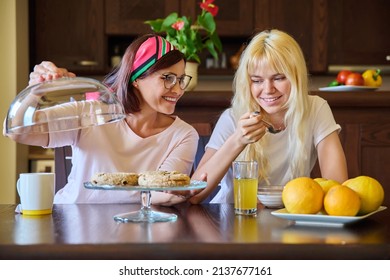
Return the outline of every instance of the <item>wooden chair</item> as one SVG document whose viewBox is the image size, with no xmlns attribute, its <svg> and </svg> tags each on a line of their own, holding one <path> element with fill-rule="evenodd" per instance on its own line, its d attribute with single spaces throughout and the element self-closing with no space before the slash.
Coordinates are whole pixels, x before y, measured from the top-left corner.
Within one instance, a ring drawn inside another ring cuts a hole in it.
<svg viewBox="0 0 390 280">
<path fill-rule="evenodd" d="M 192 123 L 191 125 L 196 129 L 199 135 L 198 147 L 197 150 L 194 162 L 193 169 L 194 171 L 198 167 L 199 163 L 205 152 L 205 148 L 210 139 L 212 132 L 213 128 L 213 124 L 209 123 Z M 217 186 L 215 189 L 202 203 L 209 203 L 214 197 L 218 192 L 220 190 L 220 186 Z"/>
<path fill-rule="evenodd" d="M 71 170 L 72 164 L 71 162 L 72 150 L 70 146 L 65 146 L 63 147 L 55 148 L 54 151 L 55 169 L 56 177 L 56 185 L 55 190 L 56 192 L 65 186 L 67 182 L 69 174 Z"/>
<path fill-rule="evenodd" d="M 212 131 L 213 127 L 211 123 L 192 123 L 191 125 L 196 129 L 199 135 L 198 148 L 195 157 L 193 168 L 193 170 L 196 170 L 203 155 L 205 151 L 205 147 L 207 144 L 210 138 Z"/>
</svg>

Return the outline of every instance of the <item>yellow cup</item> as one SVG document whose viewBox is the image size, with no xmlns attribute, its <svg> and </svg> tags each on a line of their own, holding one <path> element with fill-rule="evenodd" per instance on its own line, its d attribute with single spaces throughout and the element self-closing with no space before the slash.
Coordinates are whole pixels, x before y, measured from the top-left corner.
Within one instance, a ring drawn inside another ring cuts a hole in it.
<svg viewBox="0 0 390 280">
<path fill-rule="evenodd" d="M 234 200 L 234 204 L 235 214 L 240 215 L 257 215 L 257 200 L 258 178 L 258 165 L 256 161 L 233 161 L 233 170 Z"/>
</svg>

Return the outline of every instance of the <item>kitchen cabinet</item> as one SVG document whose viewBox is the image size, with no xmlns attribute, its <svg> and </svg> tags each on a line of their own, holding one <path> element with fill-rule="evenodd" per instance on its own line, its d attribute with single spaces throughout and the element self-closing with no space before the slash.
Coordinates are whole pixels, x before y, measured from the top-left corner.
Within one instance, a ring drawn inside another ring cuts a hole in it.
<svg viewBox="0 0 390 280">
<path fill-rule="evenodd" d="M 390 37 L 386 36 L 388 24 L 387 12 L 390 7 L 390 0 L 374 0 L 367 4 L 365 0 L 342 0 L 338 1 L 322 0 L 218 0 L 214 3 L 219 6 L 219 12 L 215 19 L 227 60 L 239 50 L 242 44 L 246 43 L 252 35 L 259 31 L 270 28 L 278 28 L 291 34 L 299 43 L 305 56 L 310 73 L 325 73 L 338 65 L 380 65 L 383 70 L 390 69 L 389 53 L 390 47 Z M 43 60 L 50 60 L 79 74 L 106 74 L 110 69 L 109 56 L 123 53 L 128 44 L 138 35 L 151 32 L 149 25 L 143 24 L 145 20 L 166 17 L 169 13 L 174 12 L 194 18 L 200 13 L 199 0 L 154 0 L 142 1 L 112 0 L 59 1 L 31 0 L 31 66 Z M 200 74 L 221 75 L 232 74 L 234 69 L 206 69 L 204 65 L 200 65 Z M 202 61 L 206 60 L 208 53 L 204 52 L 201 56 Z"/>
<path fill-rule="evenodd" d="M 261 31 L 267 29 L 279 29 L 288 33 L 294 37 L 301 47 L 307 62 L 307 66 L 311 73 L 320 72 L 326 72 L 327 68 L 327 41 L 328 37 L 327 28 L 327 21 L 328 5 L 326 0 L 257 0 L 255 4 L 254 12 L 255 16 L 255 31 Z"/>
<path fill-rule="evenodd" d="M 149 25 L 145 25 L 144 21 L 160 18 L 164 18 L 169 14 L 173 12 L 190 17 L 193 21 L 200 13 L 199 0 L 188 0 L 184 1 L 172 0 L 131 1 L 119 0 L 105 0 L 105 31 L 108 38 L 108 52 L 111 56 L 113 49 L 120 47 L 122 54 L 130 41 L 138 35 L 152 32 Z M 225 0 L 214 3 L 219 6 L 219 12 L 215 19 L 217 25 L 217 29 L 223 43 L 225 55 L 227 58 L 234 54 L 239 49 L 241 45 L 253 31 L 253 12 L 254 0 L 244 0 L 240 1 L 234 0 Z M 205 74 L 232 74 L 231 69 L 205 69 L 204 62 L 200 67 L 200 73 Z M 201 56 L 201 60 L 205 61 L 208 53 L 204 52 Z"/>
<path fill-rule="evenodd" d="M 105 32 L 109 35 L 137 35 L 151 32 L 151 27 L 143 22 L 149 19 L 164 18 L 170 13 L 179 11 L 179 0 L 150 0 L 146 1 L 110 0 L 105 0 Z"/>
<path fill-rule="evenodd" d="M 349 177 L 355 177 L 361 175 L 367 175 L 377 179 L 387 189 L 390 185 L 390 176 L 387 172 L 390 167 L 390 114 L 389 105 L 390 103 L 389 94 L 378 96 L 380 93 L 375 96 L 363 95 L 359 102 L 340 106 L 343 101 L 339 100 L 340 105 L 335 105 L 332 107 L 335 118 L 342 127 L 341 136 L 342 144 L 346 155 L 349 173 Z M 387 197 L 385 206 L 390 203 L 390 197 Z"/>
<path fill-rule="evenodd" d="M 31 49 L 31 67 L 36 64 L 44 60 L 49 60 L 80 75 L 84 73 L 93 74 L 104 72 L 105 68 L 106 53 L 104 31 L 103 0 L 69 0 L 65 1 L 57 0 L 30 0 L 30 17 L 31 27 L 30 31 Z"/>
<path fill-rule="evenodd" d="M 221 36 L 249 36 L 252 34 L 254 25 L 254 16 L 253 9 L 255 0 L 239 0 L 241 1 L 233 0 L 217 0 L 213 3 L 219 7 L 219 11 L 215 19 L 217 26 L 218 34 Z M 193 19 L 195 19 L 197 15 L 199 15 L 201 10 L 199 6 L 199 0 L 187 0 L 185 1 L 181 1 L 181 12 L 183 15 L 187 15 Z"/>
<path fill-rule="evenodd" d="M 389 29 L 390 23 L 389 19 L 390 1 L 386 0 L 374 0 L 370 1 L 362 0 L 341 0 L 339 1 L 328 1 L 328 8 L 329 12 L 328 17 L 328 36 L 329 40 L 328 47 L 328 61 L 329 65 L 385 65 L 390 69 L 390 42 Z"/>
<path fill-rule="evenodd" d="M 148 19 L 165 18 L 169 13 L 176 12 L 180 15 L 184 15 L 194 20 L 200 13 L 199 0 L 185 0 L 187 1 L 171 0 L 127 1 L 126 0 L 106 0 L 105 10 L 106 24 L 105 30 L 108 35 L 136 35 L 145 33 L 151 31 L 150 27 L 143 22 Z M 214 3 L 220 7 L 216 20 L 219 35 L 224 36 L 235 36 L 250 35 L 253 30 L 253 0 L 225 0 Z"/>
<path fill-rule="evenodd" d="M 338 1 L 322 0 L 257 0 L 255 4 L 255 27 L 257 31 L 269 28 L 278 28 L 291 34 L 299 43 L 307 60 L 307 64 L 311 73 L 324 73 L 330 71 L 336 72 L 345 67 L 362 71 L 370 65 L 377 65 L 384 71 L 389 71 L 390 67 L 390 38 L 387 34 L 389 24 L 388 13 L 390 9 L 390 2 L 386 0 L 374 0 L 368 2 L 364 0 L 342 0 Z"/>
</svg>

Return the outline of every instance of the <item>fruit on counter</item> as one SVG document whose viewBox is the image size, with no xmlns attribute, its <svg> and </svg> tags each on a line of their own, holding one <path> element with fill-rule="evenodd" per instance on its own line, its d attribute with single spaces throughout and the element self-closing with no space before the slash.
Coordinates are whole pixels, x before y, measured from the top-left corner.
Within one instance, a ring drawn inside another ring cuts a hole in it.
<svg viewBox="0 0 390 280">
<path fill-rule="evenodd" d="M 338 74 L 336 79 L 340 86 L 341 85 L 342 85 L 346 83 L 347 77 L 353 72 L 349 70 L 341 70 Z"/>
<path fill-rule="evenodd" d="M 334 80 L 328 84 L 328 88 L 329 87 L 339 86 L 341 84 L 336 80 Z"/>
<path fill-rule="evenodd" d="M 330 188 L 336 185 L 340 185 L 341 184 L 337 181 L 331 179 L 321 178 L 315 178 L 314 180 L 318 183 L 319 183 L 323 190 L 325 195 L 327 195 L 326 194 Z"/>
<path fill-rule="evenodd" d="M 362 74 L 355 72 L 351 72 L 347 77 L 345 83 L 345 85 L 362 86 L 364 85 L 364 78 L 363 80 Z"/>
<path fill-rule="evenodd" d="M 374 87 L 380 87 L 382 84 L 382 78 L 380 75 L 380 69 L 369 69 L 364 72 L 363 72 L 362 76 L 364 80 L 364 84 L 365 86 Z"/>
<path fill-rule="evenodd" d="M 355 72 L 348 70 L 343 70 L 339 71 L 335 80 L 331 81 L 328 85 L 328 87 L 334 87 L 343 85 L 354 86 L 380 87 L 382 84 L 382 78 L 380 75 L 380 69 L 368 69 L 362 73 Z"/>
<path fill-rule="evenodd" d="M 285 186 L 282 193 L 282 200 L 284 204 L 286 209 L 289 213 L 296 214 L 316 214 L 322 209 L 323 205 L 324 193 L 322 187 L 314 179 L 307 177 L 298 177 L 288 182 Z"/>
<path fill-rule="evenodd" d="M 342 183 L 343 185 L 347 186 L 357 192 L 361 200 L 361 206 L 358 214 L 363 215 L 367 214 L 378 209 L 381 205 L 384 199 L 384 190 L 381 184 L 375 179 L 371 177 L 367 176 L 357 176 L 359 177 L 352 178 Z"/>
<path fill-rule="evenodd" d="M 327 214 L 333 216 L 356 216 L 360 209 L 361 205 L 361 201 L 359 196 L 357 192 L 347 186 L 338 184 L 339 185 L 335 185 L 329 189 L 324 198 L 324 208 Z"/>
</svg>

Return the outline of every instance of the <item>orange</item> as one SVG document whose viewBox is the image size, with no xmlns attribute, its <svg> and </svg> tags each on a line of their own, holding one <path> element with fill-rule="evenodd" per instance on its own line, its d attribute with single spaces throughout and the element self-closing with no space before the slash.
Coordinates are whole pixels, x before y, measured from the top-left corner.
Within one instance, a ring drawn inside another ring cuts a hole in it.
<svg viewBox="0 0 390 280">
<path fill-rule="evenodd" d="M 360 208 L 361 204 L 359 195 L 355 191 L 348 187 L 343 185 L 335 185 L 329 189 L 325 196 L 324 201 L 324 208 L 328 215 L 335 216 L 356 216 Z"/>
<path fill-rule="evenodd" d="M 319 178 L 315 178 L 314 180 L 319 183 L 321 187 L 322 187 L 325 194 L 327 193 L 330 188 L 336 185 L 340 185 L 340 183 L 336 181 L 331 179 Z"/>
<path fill-rule="evenodd" d="M 298 214 L 313 214 L 317 213 L 322 209 L 324 193 L 322 188 L 314 179 L 307 177 L 299 177 L 288 182 L 283 190 L 282 195 L 282 199 L 286 209 L 289 213 Z"/>
<path fill-rule="evenodd" d="M 381 184 L 375 179 L 371 177 L 367 176 L 360 176 L 347 180 L 342 184 L 345 185 L 357 192 L 360 197 L 361 201 L 361 206 L 359 211 L 359 215 L 364 215 L 369 213 L 378 209 L 381 205 L 384 199 L 384 190 Z"/>
<path fill-rule="evenodd" d="M 316 178 L 313 180 L 319 183 L 324 181 L 328 181 L 326 180 L 328 179 L 324 178 L 318 177 L 320 178 Z"/>
</svg>

